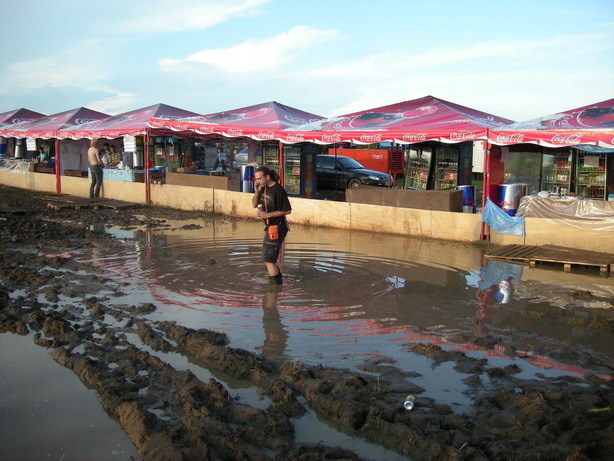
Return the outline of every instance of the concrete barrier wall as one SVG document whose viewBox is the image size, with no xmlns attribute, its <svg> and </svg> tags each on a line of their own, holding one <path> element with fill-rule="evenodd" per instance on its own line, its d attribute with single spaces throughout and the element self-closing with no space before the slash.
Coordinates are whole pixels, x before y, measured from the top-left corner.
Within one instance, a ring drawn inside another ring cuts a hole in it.
<svg viewBox="0 0 614 461">
<path fill-rule="evenodd" d="M 212 188 L 194 187 L 171 185 L 161 185 L 151 184 L 151 195 L 152 205 L 160 206 L 185 210 L 195 210 L 209 212 L 214 212 L 214 196 L 218 191 Z M 141 194 L 144 199 L 144 185 L 141 185 Z"/>
<path fill-rule="evenodd" d="M 362 204 L 297 198 L 289 198 L 294 210 L 288 218 L 291 223 L 321 227 L 330 227 L 371 232 L 377 239 L 380 234 L 393 234 L 438 239 L 470 242 L 480 239 L 481 215 Z M 255 211 L 251 204 L 252 194 L 210 188 L 151 184 L 151 201 L 153 205 L 188 210 L 196 210 L 238 217 L 255 219 Z M 592 231 L 573 227 L 560 222 L 537 218 L 526 218 L 526 238 L 491 232 L 491 242 L 498 245 L 513 244 L 540 245 L 550 244 L 614 254 L 614 231 Z M 54 193 L 56 175 L 31 172 L 20 174 L 9 171 L 0 171 L 0 183 L 8 186 Z M 145 203 L 145 184 L 104 180 L 101 196 L 138 203 Z M 62 193 L 83 197 L 88 197 L 90 180 L 85 178 L 62 176 Z"/>
<path fill-rule="evenodd" d="M 175 173 L 166 173 L 166 184 L 197 187 L 213 188 L 217 190 L 229 190 L 229 178 L 226 176 L 214 176 L 193 174 Z"/>
</svg>

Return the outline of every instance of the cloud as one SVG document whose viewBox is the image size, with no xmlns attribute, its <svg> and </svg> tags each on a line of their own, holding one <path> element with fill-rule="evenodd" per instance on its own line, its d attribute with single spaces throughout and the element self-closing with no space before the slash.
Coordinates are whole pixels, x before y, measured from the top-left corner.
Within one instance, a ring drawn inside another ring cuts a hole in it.
<svg viewBox="0 0 614 461">
<path fill-rule="evenodd" d="M 116 92 L 110 96 L 96 100 L 91 102 L 87 107 L 94 110 L 113 115 L 135 109 L 135 105 L 139 99 L 139 96 L 133 93 L 128 93 Z M 111 94 L 115 92 L 110 89 Z"/>
<path fill-rule="evenodd" d="M 242 71 L 246 72 L 246 77 L 253 73 L 277 69 L 294 59 L 310 47 L 333 40 L 340 35 L 335 31 L 320 30 L 305 26 L 297 26 L 286 32 L 273 37 L 262 39 L 250 39 L 231 47 L 200 51 L 182 59 L 162 59 L 157 62 L 163 70 L 184 70 L 195 65 L 203 65 L 210 66 L 229 73 L 234 73 Z"/>
<path fill-rule="evenodd" d="M 538 105 L 537 101 L 543 101 L 546 94 L 587 94 L 586 89 L 591 88 L 596 101 L 602 99 L 601 93 L 607 93 L 606 88 L 593 88 L 601 81 L 614 81 L 610 76 L 612 72 L 607 65 L 590 67 L 590 73 L 585 70 L 598 53 L 603 53 L 605 48 L 613 49 L 613 42 L 606 39 L 606 34 L 559 35 L 543 39 L 506 41 L 496 40 L 461 46 L 457 44 L 424 51 L 411 49 L 412 43 L 402 52 L 386 52 L 337 62 L 321 67 L 303 68 L 274 75 L 278 82 L 288 82 L 295 90 L 300 87 L 301 94 L 318 94 L 318 99 L 326 100 L 327 111 L 321 115 L 332 116 L 385 105 L 431 94 L 438 97 L 510 118 L 522 119 L 528 104 Z M 530 100 L 519 98 L 519 94 L 526 94 Z M 539 88 L 536 92 L 527 93 L 529 88 Z M 507 107 L 507 113 L 501 113 L 501 107 Z M 592 96 L 585 96 L 588 104 Z"/>
<path fill-rule="evenodd" d="M 0 76 L 0 86 L 5 88 L 12 87 L 19 87 L 27 89 L 46 87 L 72 86 L 86 88 L 94 86 L 104 78 L 105 71 L 101 63 L 106 57 L 100 44 L 95 40 L 86 40 L 70 48 L 60 51 L 56 54 L 42 56 L 26 60 L 6 64 L 6 69 Z"/>
<path fill-rule="evenodd" d="M 106 82 L 117 76 L 103 64 L 112 60 L 113 51 L 96 40 L 85 40 L 67 49 L 59 50 L 56 54 L 41 56 L 18 62 L 7 63 L 5 71 L 0 74 L 0 88 L 6 89 L 0 92 L 4 100 L 16 92 L 26 99 L 29 94 L 45 98 L 54 104 L 47 104 L 46 112 L 50 113 L 70 109 L 63 106 L 71 101 L 77 105 L 73 107 L 85 106 L 92 109 L 107 113 L 123 112 L 132 108 L 137 98 L 135 94 L 118 90 Z"/>
<path fill-rule="evenodd" d="M 149 32 L 154 33 L 193 30 L 203 30 L 225 22 L 236 17 L 256 16 L 262 13 L 259 7 L 270 2 L 271 0 L 159 0 L 155 1 L 130 3 L 133 12 L 132 17 L 118 23 L 116 29 L 122 32 Z"/>
</svg>

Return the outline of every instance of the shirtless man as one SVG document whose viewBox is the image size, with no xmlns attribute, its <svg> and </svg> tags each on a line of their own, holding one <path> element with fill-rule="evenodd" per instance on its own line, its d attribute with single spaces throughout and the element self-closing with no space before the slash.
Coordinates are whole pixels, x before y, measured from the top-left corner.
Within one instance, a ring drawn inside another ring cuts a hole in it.
<svg viewBox="0 0 614 461">
<path fill-rule="evenodd" d="M 91 140 L 90 147 L 87 152 L 88 156 L 89 166 L 91 174 L 91 181 L 89 197 L 91 198 L 95 198 L 99 197 L 99 194 L 102 183 L 103 175 L 102 168 L 102 164 L 97 147 L 97 141 L 99 141 L 95 138 Z"/>
</svg>

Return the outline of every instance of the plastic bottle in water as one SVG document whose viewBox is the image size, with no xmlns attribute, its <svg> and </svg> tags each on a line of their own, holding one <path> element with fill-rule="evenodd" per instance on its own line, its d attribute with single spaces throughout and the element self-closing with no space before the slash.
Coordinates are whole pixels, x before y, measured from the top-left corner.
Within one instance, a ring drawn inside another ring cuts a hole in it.
<svg viewBox="0 0 614 461">
<path fill-rule="evenodd" d="M 414 408 L 415 398 L 416 397 L 412 395 L 408 395 L 406 398 L 404 403 L 403 406 L 405 410 L 410 411 Z"/>
</svg>

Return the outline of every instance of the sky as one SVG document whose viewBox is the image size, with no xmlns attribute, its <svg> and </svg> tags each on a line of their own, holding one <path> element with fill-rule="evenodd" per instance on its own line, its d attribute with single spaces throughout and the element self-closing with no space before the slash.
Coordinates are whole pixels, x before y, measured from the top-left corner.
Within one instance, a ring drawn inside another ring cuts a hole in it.
<svg viewBox="0 0 614 461">
<path fill-rule="evenodd" d="M 614 0 L 377 0 L 100 0 L 0 0 L 3 35 L 0 66 L 0 113 L 23 107 L 48 115 L 82 107 L 114 115 L 161 102 L 203 115 L 274 101 L 328 118 L 430 95 L 519 122 L 614 98 Z"/>
</svg>

